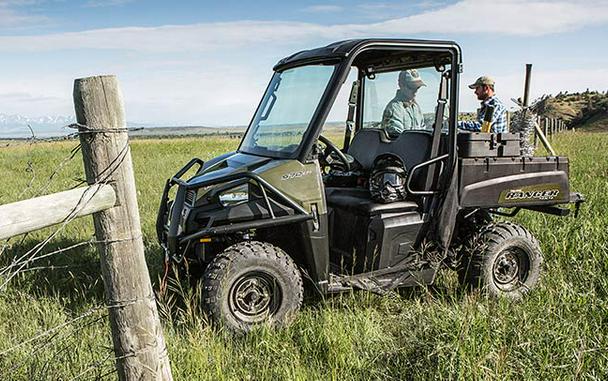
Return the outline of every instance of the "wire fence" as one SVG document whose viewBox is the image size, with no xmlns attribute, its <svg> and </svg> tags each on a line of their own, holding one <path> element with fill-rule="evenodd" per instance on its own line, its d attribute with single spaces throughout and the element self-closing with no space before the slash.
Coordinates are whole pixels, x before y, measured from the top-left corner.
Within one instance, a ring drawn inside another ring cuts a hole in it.
<svg viewBox="0 0 608 381">
<path fill-rule="evenodd" d="M 24 246 L 29 233 L 0 242 L 0 256 L 5 257 L 10 254 L 14 255 L 4 266 L 0 266 L 0 292 L 6 292 L 14 279 L 20 274 L 37 271 L 68 270 L 74 268 L 78 265 L 43 265 L 41 261 L 96 245 L 109 242 L 97 240 L 93 237 L 53 250 L 48 250 L 51 243 L 78 215 L 101 187 L 92 187 L 85 191 L 76 205 L 62 222 L 54 227 L 42 240 L 21 254 L 18 249 Z M 128 304 L 108 302 L 104 305 L 97 305 L 70 319 L 47 329 L 0 351 L 0 361 L 17 351 L 27 348 L 27 355 L 0 370 L 0 379 L 10 379 L 12 375 L 20 369 L 29 367 L 31 363 L 39 359 L 41 353 L 54 347 L 55 351 L 52 355 L 46 354 L 46 358 L 60 358 L 63 352 L 70 350 L 70 343 L 61 344 L 75 338 L 83 328 L 96 324 L 108 317 L 108 309 L 122 307 Z M 114 363 L 117 359 L 111 346 L 93 349 L 92 353 L 103 354 L 102 359 L 96 358 L 84 365 L 72 379 L 76 380 L 89 378 L 100 379 L 113 375 L 116 371 Z M 27 152 L 29 157 L 24 171 L 30 177 L 25 186 L 20 192 L 19 198 L 30 192 L 41 177 L 34 164 L 33 151 L 37 143 L 52 141 L 57 139 L 37 139 L 30 127 L 32 137 L 27 141 L 28 147 Z M 81 150 L 81 144 L 76 144 L 69 152 L 67 156 L 58 162 L 46 177 L 42 184 L 33 191 L 34 197 L 45 194 L 52 183 Z M 131 151 L 127 142 L 110 163 L 99 175 L 95 182 L 89 185 L 105 185 Z M 100 132 L 82 125 L 72 125 L 67 127 L 80 129 L 75 134 L 92 134 Z M 85 184 L 87 180 L 78 180 L 72 189 Z M 102 133 L 123 132 L 127 129 L 117 129 Z"/>
</svg>

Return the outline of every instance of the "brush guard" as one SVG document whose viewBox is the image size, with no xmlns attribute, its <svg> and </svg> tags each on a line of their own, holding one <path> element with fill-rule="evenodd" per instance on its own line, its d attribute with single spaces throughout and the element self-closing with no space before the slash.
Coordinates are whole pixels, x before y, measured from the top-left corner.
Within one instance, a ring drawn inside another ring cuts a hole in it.
<svg viewBox="0 0 608 381">
<path fill-rule="evenodd" d="M 303 207 L 292 200 L 286 195 L 255 173 L 248 171 L 235 173 L 206 181 L 190 184 L 182 179 L 183 175 L 189 171 L 194 165 L 199 165 L 199 172 L 205 163 L 201 160 L 195 157 L 166 182 L 161 200 L 157 218 L 156 227 L 159 242 L 164 250 L 166 259 L 170 258 L 180 263 L 186 250 L 180 251 L 180 247 L 188 246 L 192 241 L 202 237 L 233 233 L 246 230 L 277 226 L 287 224 L 303 222 L 314 218 L 313 214 L 306 211 Z M 261 190 L 263 201 L 268 209 L 269 217 L 251 221 L 214 225 L 214 220 L 210 219 L 206 227 L 191 234 L 180 234 L 179 230 L 186 197 L 188 191 L 219 184 L 220 183 L 254 182 Z M 274 196 L 273 203 L 277 199 L 293 210 L 294 215 L 278 216 L 274 213 L 270 196 Z M 169 196 L 170 191 L 175 185 L 179 186 L 173 201 Z"/>
</svg>

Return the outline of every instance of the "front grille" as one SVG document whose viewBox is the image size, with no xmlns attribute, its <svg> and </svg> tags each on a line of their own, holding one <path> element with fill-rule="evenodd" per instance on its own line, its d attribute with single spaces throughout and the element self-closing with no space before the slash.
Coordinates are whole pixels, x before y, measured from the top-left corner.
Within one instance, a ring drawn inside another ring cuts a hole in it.
<svg viewBox="0 0 608 381">
<path fill-rule="evenodd" d="M 196 199 L 196 191 L 192 190 L 188 190 L 186 193 L 185 198 L 185 202 L 187 205 L 194 206 L 194 203 Z"/>
</svg>

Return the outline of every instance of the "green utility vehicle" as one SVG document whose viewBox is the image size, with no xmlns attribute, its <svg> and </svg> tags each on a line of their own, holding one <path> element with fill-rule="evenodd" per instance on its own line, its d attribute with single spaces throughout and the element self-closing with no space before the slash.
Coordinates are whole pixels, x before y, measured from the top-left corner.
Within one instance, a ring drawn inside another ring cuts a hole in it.
<svg viewBox="0 0 608 381">
<path fill-rule="evenodd" d="M 345 41 L 291 55 L 279 61 L 264 95 L 237 150 L 205 162 L 194 158 L 166 183 L 158 215 L 157 232 L 167 258 L 202 275 L 204 307 L 211 319 L 239 332 L 263 323 L 285 325 L 293 319 L 302 304 L 304 284 L 323 294 L 359 289 L 383 292 L 400 287 L 432 284 L 440 267 L 456 270 L 462 283 L 482 288 L 490 295 L 517 298 L 536 286 L 544 261 L 538 242 L 524 227 L 508 222 L 492 222 L 492 215 L 513 216 L 522 209 L 564 216 L 570 212 L 569 203 L 578 206 L 584 199 L 569 189 L 567 157 L 521 157 L 519 137 L 513 134 L 490 134 L 457 132 L 459 75 L 462 71 L 461 50 L 455 42 L 399 39 L 365 39 Z M 420 81 L 415 100 L 424 120 L 391 138 L 386 130 L 387 106 L 395 97 L 401 72 L 415 68 Z M 380 157 L 389 155 L 398 162 L 382 168 L 379 186 L 392 185 L 399 197 L 380 200 L 370 194 Z M 345 115 L 339 129 L 325 120 L 341 111 Z"/>
</svg>

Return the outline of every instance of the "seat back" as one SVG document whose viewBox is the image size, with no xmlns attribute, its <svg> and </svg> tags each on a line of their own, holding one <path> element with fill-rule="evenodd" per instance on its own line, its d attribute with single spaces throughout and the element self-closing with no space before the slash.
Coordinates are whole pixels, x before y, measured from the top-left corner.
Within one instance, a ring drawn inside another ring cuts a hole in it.
<svg viewBox="0 0 608 381">
<path fill-rule="evenodd" d="M 421 131 L 405 131 L 395 140 L 388 139 L 385 132 L 380 129 L 362 129 L 354 136 L 349 148 L 348 153 L 356 159 L 365 170 L 370 170 L 376 157 L 382 154 L 387 153 L 394 154 L 401 158 L 405 166 L 408 171 L 416 165 L 421 163 L 427 160 L 432 141 L 432 137 L 429 132 Z"/>
</svg>

